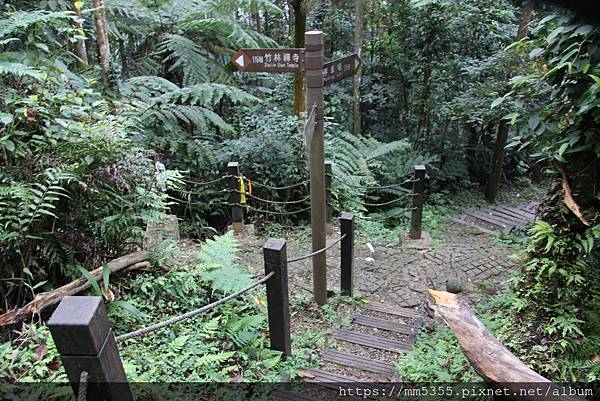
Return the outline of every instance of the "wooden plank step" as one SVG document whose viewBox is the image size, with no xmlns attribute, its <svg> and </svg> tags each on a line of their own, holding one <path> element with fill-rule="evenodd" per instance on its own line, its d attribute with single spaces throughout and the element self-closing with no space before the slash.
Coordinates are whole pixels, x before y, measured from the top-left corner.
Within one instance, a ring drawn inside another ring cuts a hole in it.
<svg viewBox="0 0 600 401">
<path fill-rule="evenodd" d="M 410 335 L 414 332 L 414 327 L 406 324 L 390 321 L 383 319 L 359 314 L 353 317 L 353 323 L 365 326 L 372 327 L 393 332 Z"/>
<path fill-rule="evenodd" d="M 363 391 L 360 396 L 360 398 L 368 398 L 378 400 L 382 399 L 382 395 L 391 394 L 395 388 L 391 385 L 385 385 L 381 383 L 370 383 L 355 377 L 336 374 L 324 370 L 311 368 L 300 373 L 305 377 L 304 382 L 313 383 L 336 391 L 336 396 L 339 397 L 340 391 L 345 389 L 343 383 L 353 384 L 360 383 L 360 389 L 369 391 Z M 357 393 L 347 395 L 356 400 Z M 352 390 L 355 390 L 356 386 L 352 386 Z M 333 398 L 337 400 L 342 398 Z"/>
<path fill-rule="evenodd" d="M 487 228 L 480 226 L 472 222 L 466 221 L 459 217 L 455 217 L 450 220 L 456 223 L 468 226 L 476 229 L 484 233 L 491 234 L 496 234 L 496 231 L 491 230 Z"/>
<path fill-rule="evenodd" d="M 413 348 L 408 343 L 368 334 L 360 333 L 343 329 L 339 329 L 334 332 L 333 337 L 338 340 L 366 346 L 382 350 L 398 353 L 402 353 Z"/>
<path fill-rule="evenodd" d="M 279 390 L 275 390 L 269 394 L 269 399 L 276 401 L 320 401 L 315 398 L 310 398 L 302 394 L 297 393 L 278 389 Z"/>
<path fill-rule="evenodd" d="M 500 206 L 499 208 L 503 209 L 521 216 L 531 221 L 535 218 L 535 214 L 531 212 L 519 209 L 506 206 Z"/>
<path fill-rule="evenodd" d="M 517 209 L 530 215 L 534 217 L 535 217 L 535 212 L 532 211 L 527 208 L 521 207 L 517 208 Z"/>
<path fill-rule="evenodd" d="M 366 304 L 365 308 L 373 311 L 395 315 L 403 317 L 414 318 L 421 316 L 421 315 L 418 311 L 411 309 L 398 307 L 398 306 L 376 302 L 370 302 Z"/>
<path fill-rule="evenodd" d="M 503 209 L 502 207 L 492 207 L 491 210 L 497 213 L 501 213 L 505 215 L 510 216 L 524 223 L 525 222 L 529 221 L 529 218 L 520 214 L 511 211 L 507 209 Z"/>
<path fill-rule="evenodd" d="M 358 369 L 370 372 L 392 375 L 396 375 L 397 373 L 392 363 L 352 354 L 330 349 L 323 351 L 322 356 L 323 360 L 341 365 Z"/>
<path fill-rule="evenodd" d="M 495 208 L 491 208 L 487 210 L 486 209 L 486 214 L 491 215 L 489 216 L 495 217 L 501 220 L 505 220 L 513 223 L 516 225 L 520 225 L 526 223 L 527 221 L 525 218 L 521 217 L 516 217 L 505 212 L 497 210 L 493 209 Z"/>
<path fill-rule="evenodd" d="M 475 211 L 468 211 L 464 214 L 480 220 L 493 225 L 506 232 L 508 232 L 515 226 L 512 224 L 508 224 L 504 221 L 500 221 L 484 213 L 479 212 Z"/>
<path fill-rule="evenodd" d="M 301 372 L 301 376 L 304 377 L 306 382 L 321 383 L 337 383 L 362 382 L 362 379 L 352 376 L 348 376 L 330 372 L 320 369 L 315 368 L 311 368 Z M 335 388 L 338 389 L 337 385 Z"/>
<path fill-rule="evenodd" d="M 413 347 L 416 342 L 416 337 L 419 331 L 423 325 L 423 319 L 424 318 L 420 317 L 416 319 L 413 329 L 413 333 L 409 335 L 408 342 Z"/>
</svg>

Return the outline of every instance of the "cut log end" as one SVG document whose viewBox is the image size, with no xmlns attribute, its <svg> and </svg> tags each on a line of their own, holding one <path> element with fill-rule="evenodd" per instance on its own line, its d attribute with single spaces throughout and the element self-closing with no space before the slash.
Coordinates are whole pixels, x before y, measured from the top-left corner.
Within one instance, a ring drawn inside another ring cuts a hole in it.
<svg viewBox="0 0 600 401">
<path fill-rule="evenodd" d="M 487 329 L 474 314 L 466 302 L 458 295 L 443 291 L 437 291 L 430 289 L 428 291 L 434 302 L 435 315 L 441 319 L 455 335 L 464 354 L 472 366 L 483 379 L 490 383 L 543 383 L 553 389 L 560 389 L 560 387 L 538 374 L 527 366 L 498 341 Z M 536 395 L 532 396 L 528 395 L 524 396 L 517 391 L 515 397 L 508 396 L 508 399 L 537 401 L 542 399 Z M 579 398 L 556 396 L 551 396 L 543 399 L 556 401 L 563 400 L 580 400 Z M 514 384 L 513 388 L 517 389 L 520 385 Z"/>
</svg>

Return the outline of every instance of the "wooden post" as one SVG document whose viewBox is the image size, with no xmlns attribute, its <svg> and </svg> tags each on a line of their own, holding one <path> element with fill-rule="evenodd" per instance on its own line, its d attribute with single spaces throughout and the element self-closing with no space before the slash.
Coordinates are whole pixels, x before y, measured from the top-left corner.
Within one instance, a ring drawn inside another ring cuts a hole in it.
<svg viewBox="0 0 600 401">
<path fill-rule="evenodd" d="M 413 188 L 413 208 L 411 218 L 411 226 L 409 234 L 409 239 L 421 239 L 422 225 L 422 214 L 424 197 L 425 179 L 426 167 L 423 165 L 415 165 L 415 170 Z"/>
<path fill-rule="evenodd" d="M 241 195 L 238 191 L 240 190 L 239 179 L 240 175 L 239 164 L 238 162 L 229 162 L 227 166 L 228 175 L 232 176 L 230 179 L 230 203 L 235 204 L 231 206 L 232 222 L 232 226 L 236 235 L 243 235 L 244 231 L 243 210 L 242 206 L 238 206 L 241 202 Z"/>
<path fill-rule="evenodd" d="M 286 243 L 284 240 L 270 238 L 263 248 L 265 271 L 265 275 L 275 271 L 275 275 L 266 282 L 268 315 L 270 339 L 270 349 L 282 352 L 285 358 L 291 355 L 290 320 L 288 286 L 287 260 Z"/>
<path fill-rule="evenodd" d="M 341 236 L 346 235 L 341 241 L 340 265 L 341 269 L 340 282 L 342 295 L 353 296 L 354 278 L 353 261 L 354 263 L 354 236 L 353 229 L 354 217 L 352 213 L 343 213 L 340 219 Z"/>
<path fill-rule="evenodd" d="M 332 177 L 332 167 L 333 163 L 326 159 L 324 169 L 325 167 L 325 177 L 326 199 L 326 233 L 329 237 L 333 232 L 332 221 L 332 210 L 331 201 L 332 197 L 331 193 Z"/>
<path fill-rule="evenodd" d="M 307 92 L 307 110 L 316 105 L 315 131 L 309 146 L 310 152 L 310 178 L 312 245 L 313 253 L 326 246 L 326 210 L 324 156 L 324 131 L 323 120 L 324 106 L 323 53 L 323 33 L 319 31 L 310 31 L 305 33 L 305 73 Z M 324 305 L 327 301 L 327 279 L 326 252 L 321 252 L 313 256 L 313 295 L 317 305 Z"/>
<path fill-rule="evenodd" d="M 66 296 L 61 302 L 49 320 L 48 325 L 69 380 L 77 398 L 80 378 L 82 371 L 86 371 L 88 375 L 87 401 L 134 401 L 131 393 L 119 354 L 112 328 L 108 319 L 102 298 L 95 296 Z"/>
</svg>

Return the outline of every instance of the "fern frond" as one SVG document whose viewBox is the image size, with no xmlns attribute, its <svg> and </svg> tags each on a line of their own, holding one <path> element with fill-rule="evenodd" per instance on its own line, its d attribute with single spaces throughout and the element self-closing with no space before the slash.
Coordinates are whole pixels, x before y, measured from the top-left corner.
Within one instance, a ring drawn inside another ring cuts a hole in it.
<svg viewBox="0 0 600 401">
<path fill-rule="evenodd" d="M 158 52 L 164 56 L 164 62 L 172 62 L 169 68 L 170 72 L 181 70 L 183 77 L 183 85 L 188 86 L 209 81 L 209 76 L 210 54 L 204 49 L 188 38 L 177 34 L 165 34 L 158 48 Z"/>
<path fill-rule="evenodd" d="M 0 61 L 0 76 L 7 75 L 14 75 L 18 77 L 22 77 L 27 76 L 31 77 L 37 80 L 44 80 L 47 74 L 40 70 L 24 64 L 15 62 L 10 62 Z"/>
<path fill-rule="evenodd" d="M 67 21 L 75 18 L 74 14 L 69 11 L 65 11 L 51 12 L 43 10 L 36 10 L 32 11 L 19 11 L 11 14 L 6 18 L 0 20 L 0 39 L 15 35 L 22 35 L 27 29 L 33 25 L 40 23 L 48 24 L 61 20 Z"/>
<path fill-rule="evenodd" d="M 207 17 L 203 14 L 193 14 L 181 22 L 178 27 L 183 30 L 186 34 L 197 35 L 208 39 L 212 42 L 229 49 L 268 47 L 273 48 L 278 46 L 276 42 L 266 36 L 252 30 L 244 28 L 236 21 L 232 19 L 224 17 Z"/>
</svg>

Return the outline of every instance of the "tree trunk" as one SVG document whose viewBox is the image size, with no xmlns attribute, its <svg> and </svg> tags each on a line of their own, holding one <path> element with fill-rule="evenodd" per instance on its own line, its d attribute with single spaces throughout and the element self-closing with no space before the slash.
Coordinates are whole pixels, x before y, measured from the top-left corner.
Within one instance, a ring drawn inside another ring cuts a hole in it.
<svg viewBox="0 0 600 401">
<path fill-rule="evenodd" d="M 519 23 L 517 35 L 517 41 L 519 41 L 526 37 L 528 31 L 528 27 L 531 20 L 533 12 L 535 8 L 535 0 L 528 0 L 522 5 L 521 12 L 521 17 Z"/>
<path fill-rule="evenodd" d="M 75 44 L 75 53 L 78 59 L 77 64 L 80 68 L 89 65 L 85 40 L 80 38 Z M 76 31 L 78 36 L 83 36 L 84 32 L 81 23 L 77 21 L 72 20 L 71 23 L 73 27 Z M 76 5 L 77 1 L 76 0 L 72 0 L 72 11 L 79 19 L 83 19 L 81 11 Z"/>
<path fill-rule="evenodd" d="M 362 63 L 353 79 L 353 131 L 355 136 L 360 136 L 362 123 L 361 114 L 360 88 L 362 75 Z M 355 21 L 354 44 L 355 52 L 361 60 L 362 58 L 362 54 L 364 31 L 364 22 L 365 0 L 355 0 Z"/>
<path fill-rule="evenodd" d="M 98 45 L 99 62 L 101 67 L 103 80 L 106 85 L 108 81 L 110 69 L 110 47 L 108 35 L 107 23 L 104 4 L 104 0 L 93 0 L 96 29 L 96 33 Z"/>
<path fill-rule="evenodd" d="M 20 308 L 9 311 L 0 316 L 0 327 L 14 324 L 26 317 L 39 313 L 44 309 L 61 301 L 65 296 L 76 294 L 90 287 L 90 282 L 84 277 L 80 277 L 70 283 L 51 291 L 36 295 L 34 299 L 26 305 Z M 149 252 L 145 251 L 141 251 L 117 258 L 106 264 L 111 274 L 115 273 L 136 264 L 136 268 L 149 267 L 148 263 L 140 264 L 149 260 Z M 89 272 L 92 277 L 98 281 L 102 279 L 103 275 L 103 266 Z"/>
<path fill-rule="evenodd" d="M 304 0 L 295 0 L 291 2 L 294 14 L 294 47 L 298 48 L 302 48 L 305 46 L 304 39 L 304 35 L 306 30 L 307 20 L 306 5 Z M 294 113 L 298 116 L 306 110 L 304 86 L 304 78 L 303 74 L 294 74 L 293 82 L 294 86 Z"/>
<path fill-rule="evenodd" d="M 502 120 L 498 128 L 498 134 L 494 149 L 494 154 L 492 163 L 492 167 L 486 188 L 485 196 L 488 202 L 492 203 L 496 202 L 500 180 L 502 173 L 503 167 L 504 147 L 506 146 L 508 138 L 508 121 Z M 521 15 L 516 40 L 518 41 L 523 39 L 527 34 L 529 24 L 531 20 L 535 4 L 535 0 L 530 0 L 522 4 Z"/>
<path fill-rule="evenodd" d="M 426 136 L 428 132 L 429 120 L 429 97 L 431 90 L 431 77 L 432 71 L 431 67 L 427 66 L 424 70 L 423 77 L 423 82 L 422 86 L 423 90 L 421 100 L 419 115 L 419 122 L 417 132 L 417 146 L 421 146 L 420 145 L 422 141 Z"/>
<path fill-rule="evenodd" d="M 562 396 L 561 386 L 551 382 L 528 367 L 516 357 L 494 337 L 474 314 L 465 301 L 456 294 L 428 289 L 429 293 L 435 303 L 435 313 L 449 328 L 455 335 L 464 354 L 478 374 L 486 381 L 492 383 L 500 383 L 499 389 L 504 390 L 501 395 L 508 399 L 533 401 L 550 400 L 555 401 L 582 400 L 578 397 Z M 537 392 L 537 388 L 543 388 L 542 395 Z M 530 389 L 535 391 L 524 391 Z"/>
<path fill-rule="evenodd" d="M 509 122 L 505 120 L 501 120 L 498 130 L 492 162 L 492 167 L 486 187 L 485 196 L 487 201 L 495 204 L 497 196 L 502 173 L 503 160 L 505 152 L 505 147 L 508 140 L 509 126 Z"/>
</svg>

